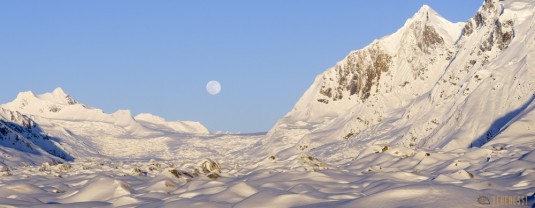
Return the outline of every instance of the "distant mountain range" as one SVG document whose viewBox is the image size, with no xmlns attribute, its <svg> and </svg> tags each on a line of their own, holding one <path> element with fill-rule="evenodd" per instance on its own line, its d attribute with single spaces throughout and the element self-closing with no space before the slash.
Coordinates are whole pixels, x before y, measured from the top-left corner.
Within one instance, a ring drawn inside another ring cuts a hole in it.
<svg viewBox="0 0 535 208">
<path fill-rule="evenodd" d="M 133 117 L 129 110 L 120 110 L 111 114 L 104 113 L 101 109 L 93 108 L 78 102 L 60 88 L 56 88 L 53 92 L 37 95 L 31 92 L 21 92 L 13 101 L 0 106 L 0 124 L 1 146 L 6 148 L 0 148 L 2 161 L 8 165 L 23 164 L 39 164 L 46 161 L 61 160 L 73 160 L 78 158 L 110 156 L 100 154 L 102 144 L 94 139 L 100 137 L 125 138 L 147 138 L 160 137 L 166 135 L 205 135 L 210 134 L 209 130 L 199 122 L 185 121 L 167 121 L 160 117 L 145 113 Z"/>
</svg>

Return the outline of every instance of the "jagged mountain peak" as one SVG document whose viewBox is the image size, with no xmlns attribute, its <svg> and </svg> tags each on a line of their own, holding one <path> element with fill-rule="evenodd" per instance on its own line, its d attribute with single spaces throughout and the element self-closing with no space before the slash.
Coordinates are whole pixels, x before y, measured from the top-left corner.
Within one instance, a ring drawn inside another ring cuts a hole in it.
<svg viewBox="0 0 535 208">
<path fill-rule="evenodd" d="M 274 126 L 266 137 L 265 143 L 274 146 L 274 152 L 292 153 L 296 146 L 313 148 L 332 142 L 354 139 L 354 143 L 379 142 L 402 144 L 406 146 L 431 148 L 442 147 L 451 149 L 473 145 L 480 146 L 490 138 L 494 138 L 501 127 L 502 115 L 522 105 L 526 98 L 532 95 L 534 86 L 531 80 L 527 59 L 533 48 L 529 41 L 533 36 L 533 4 L 526 1 L 511 1 L 485 0 L 484 4 L 467 23 L 453 23 L 445 19 L 428 6 L 424 5 L 393 34 L 379 39 L 362 49 L 353 51 L 331 68 L 320 74 L 291 111 Z M 482 119 L 473 122 L 475 113 Z M 497 124 L 492 124 L 492 119 L 498 119 Z M 522 44 L 517 40 L 526 40 Z"/>
<path fill-rule="evenodd" d="M 106 114 L 100 109 L 88 107 L 76 101 L 61 88 L 57 87 L 51 92 L 37 95 L 30 91 L 19 93 L 16 99 L 11 102 L 1 105 L 0 107 L 10 110 L 19 112 L 23 114 L 41 117 L 51 119 L 56 119 L 74 121 L 92 121 L 114 123 L 120 126 L 128 126 L 134 124 L 135 122 L 130 110 L 119 110 L 111 114 Z"/>
<path fill-rule="evenodd" d="M 384 91 L 392 91 L 394 85 L 403 85 L 416 79 L 429 79 L 431 75 L 427 72 L 430 65 L 439 62 L 444 62 L 448 60 L 438 60 L 434 57 L 439 54 L 444 57 L 452 55 L 447 53 L 461 34 L 463 23 L 453 23 L 443 18 L 429 6 L 424 5 L 410 18 L 406 21 L 405 25 L 394 33 L 375 41 L 364 48 L 352 52 L 335 66 L 322 74 L 320 79 L 321 85 L 318 89 L 319 95 L 312 99 L 324 104 L 345 100 L 354 104 L 360 100 L 364 101 L 374 94 Z M 389 82 L 380 86 L 387 74 Z M 405 75 L 393 76 L 396 74 L 403 74 Z M 351 96 L 356 96 L 352 100 Z"/>
<path fill-rule="evenodd" d="M 337 129 L 329 133 L 344 137 L 350 132 L 355 133 L 375 123 L 381 122 L 387 110 L 404 104 L 424 93 L 436 82 L 451 59 L 453 54 L 450 50 L 461 34 L 463 23 L 453 23 L 445 19 L 430 7 L 425 4 L 394 33 L 374 41 L 366 47 L 351 52 L 334 66 L 318 76 L 312 86 L 308 89 L 295 106 L 293 110 L 277 123 L 266 138 L 282 137 L 286 144 L 294 143 L 302 139 L 304 141 L 314 137 L 306 138 L 298 137 L 287 137 L 288 132 L 300 131 L 297 135 L 309 135 L 317 129 Z M 269 145 L 278 146 L 271 140 Z"/>
<path fill-rule="evenodd" d="M 23 108 L 31 102 L 35 102 L 60 105 L 73 105 L 79 103 L 69 95 L 65 93 L 63 89 L 58 87 L 51 92 L 40 94 L 36 94 L 31 91 L 21 92 L 18 94 L 15 100 L 10 103 L 18 103 L 20 104 L 19 108 Z"/>
<path fill-rule="evenodd" d="M 416 19 L 421 20 L 428 20 L 431 15 L 431 17 L 436 16 L 440 16 L 439 14 L 428 5 L 423 5 L 413 16 L 413 17 L 408 20 L 414 20 Z"/>
<path fill-rule="evenodd" d="M 481 6 L 473 17 L 468 20 L 463 29 L 463 33 L 465 36 L 469 36 L 473 33 L 479 30 L 483 29 L 485 30 L 489 28 L 493 29 L 496 25 L 501 27 L 499 19 L 505 11 L 504 7 L 499 0 L 485 0 L 483 5 Z"/>
<path fill-rule="evenodd" d="M 58 87 L 51 92 L 37 95 L 30 91 L 19 93 L 16 99 L 8 103 L 0 105 L 0 109 L 4 109 L 46 120 L 50 119 L 77 123 L 92 122 L 104 123 L 106 125 L 111 124 L 116 126 L 125 130 L 133 135 L 141 136 L 161 134 L 161 131 L 208 134 L 210 131 L 199 122 L 185 121 L 167 121 L 162 118 L 148 114 L 142 114 L 134 118 L 130 110 L 117 110 L 116 112 L 109 114 L 100 109 L 89 107 L 76 101 L 68 94 L 63 89 Z M 158 128 L 163 126 L 165 128 Z"/>
<path fill-rule="evenodd" d="M 422 12 L 426 12 L 432 10 L 432 9 L 429 5 L 425 4 L 423 5 L 422 6 L 419 10 L 418 13 Z"/>
<path fill-rule="evenodd" d="M 65 119 L 69 120 L 74 119 L 76 120 L 88 117 L 92 119 L 100 119 L 103 113 L 102 110 L 88 107 L 85 105 L 78 102 L 68 94 L 61 88 L 57 87 L 51 92 L 40 94 L 36 94 L 30 91 L 19 93 L 15 99 L 8 103 L 0 105 L 0 107 L 13 111 L 16 111 L 26 115 L 38 116 L 44 118 Z"/>
<path fill-rule="evenodd" d="M 429 6 L 427 5 L 423 5 L 412 17 L 406 20 L 405 26 L 416 23 L 420 24 L 435 23 L 441 24 L 442 23 L 452 23 L 441 16 L 441 15 Z"/>
<path fill-rule="evenodd" d="M 420 34 L 425 32 L 429 33 L 430 32 L 436 33 L 448 44 L 454 43 L 456 39 L 458 39 L 461 34 L 461 29 L 464 23 L 453 23 L 443 17 L 437 12 L 427 5 L 423 5 L 412 17 L 407 20 L 402 28 L 401 28 L 394 34 L 391 36 L 404 36 L 399 39 L 407 39 L 407 33 L 415 33 Z"/>
<path fill-rule="evenodd" d="M 56 104 L 71 105 L 77 104 L 78 102 L 74 100 L 71 96 L 64 92 L 62 88 L 58 87 L 51 91 L 53 92 L 43 94 L 38 96 L 38 98 L 56 103 Z"/>
</svg>

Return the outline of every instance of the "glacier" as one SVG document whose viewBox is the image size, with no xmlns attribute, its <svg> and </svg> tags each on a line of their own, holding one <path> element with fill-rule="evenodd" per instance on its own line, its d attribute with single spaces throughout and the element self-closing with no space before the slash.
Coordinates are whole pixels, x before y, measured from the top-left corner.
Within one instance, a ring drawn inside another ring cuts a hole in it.
<svg viewBox="0 0 535 208">
<path fill-rule="evenodd" d="M 0 203 L 2 207 L 313 207 L 474 207 L 535 206 L 535 69 L 535 2 L 528 0 L 485 0 L 475 15 L 466 22 L 452 23 L 425 4 L 393 34 L 377 39 L 364 48 L 350 52 L 346 57 L 319 75 L 291 110 L 265 134 L 213 134 L 198 121 L 170 121 L 147 112 L 134 116 L 127 110 L 120 110 L 111 114 L 79 102 L 59 88 L 41 95 L 22 91 L 13 101 L 0 106 Z"/>
</svg>

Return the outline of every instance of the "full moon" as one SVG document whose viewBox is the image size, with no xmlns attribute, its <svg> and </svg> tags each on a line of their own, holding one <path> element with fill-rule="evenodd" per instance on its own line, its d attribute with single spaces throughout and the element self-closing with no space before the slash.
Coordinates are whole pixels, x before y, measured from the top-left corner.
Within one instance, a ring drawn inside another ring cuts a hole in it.
<svg viewBox="0 0 535 208">
<path fill-rule="evenodd" d="M 214 80 L 207 82 L 206 88 L 207 92 L 212 95 L 217 95 L 221 90 L 221 86 L 219 82 Z"/>
</svg>

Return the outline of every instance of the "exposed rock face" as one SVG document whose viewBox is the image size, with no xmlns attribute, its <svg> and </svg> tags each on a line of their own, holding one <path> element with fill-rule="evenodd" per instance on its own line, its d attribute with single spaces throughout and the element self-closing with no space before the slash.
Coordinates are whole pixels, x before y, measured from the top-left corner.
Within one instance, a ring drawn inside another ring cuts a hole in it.
<svg viewBox="0 0 535 208">
<path fill-rule="evenodd" d="M 513 20 L 508 20 L 504 23 L 498 20 L 495 31 L 497 35 L 496 40 L 497 38 L 497 43 L 499 48 L 502 50 L 508 46 L 511 42 L 514 36 L 514 32 L 513 28 L 514 24 Z"/>
<path fill-rule="evenodd" d="M 473 53 L 477 53 L 480 55 L 485 52 L 492 50 L 495 44 L 501 50 L 507 47 L 510 43 L 514 35 L 513 25 L 514 27 L 514 21 L 506 17 L 500 16 L 504 13 L 504 8 L 500 5 L 498 1 L 494 0 L 486 0 L 481 9 L 477 12 L 475 16 L 470 19 L 466 24 L 463 30 L 464 35 L 467 36 L 471 35 L 475 30 L 485 30 L 488 28 L 490 33 L 486 35 L 489 38 L 484 39 L 480 46 L 478 51 L 474 51 Z"/>
<path fill-rule="evenodd" d="M 350 52 L 344 59 L 317 77 L 314 83 L 295 106 L 293 110 L 280 120 L 268 134 L 266 142 L 268 146 L 307 146 L 313 149 L 325 141 L 324 135 L 311 135 L 323 131 L 330 132 L 329 139 L 349 140 L 353 137 L 360 135 L 362 131 L 382 121 L 385 114 L 391 104 L 406 102 L 424 93 L 431 86 L 425 82 L 434 82 L 438 80 L 443 72 L 434 69 L 444 66 L 453 59 L 454 53 L 452 47 L 461 34 L 463 23 L 452 23 L 441 17 L 428 6 L 424 6 L 397 31 L 393 34 L 374 41 L 365 48 Z"/>
<path fill-rule="evenodd" d="M 42 130 L 33 119 L 16 111 L 12 111 L 0 108 L 0 145 L 6 147 L 25 152 L 27 152 L 38 155 L 43 155 L 44 157 L 51 156 L 55 156 L 57 160 L 71 160 L 73 159 L 66 150 L 56 143 L 45 133 Z M 54 160 L 54 157 L 52 157 L 46 160 Z"/>
<path fill-rule="evenodd" d="M 407 63 L 411 66 L 413 79 L 426 78 L 425 72 L 427 71 L 426 67 L 431 63 L 435 62 L 437 54 L 441 54 L 449 52 L 449 48 L 453 42 L 447 42 L 444 36 L 450 35 L 443 32 L 439 33 L 436 28 L 441 27 L 436 19 L 437 13 L 425 5 L 414 17 L 407 21 L 406 25 L 390 38 L 397 40 L 379 41 L 375 41 L 369 46 L 363 49 L 351 52 L 345 59 L 341 61 L 326 73 L 323 74 L 322 81 L 319 93 L 324 96 L 317 99 L 317 102 L 327 104 L 331 101 L 338 101 L 356 94 L 359 99 L 352 102 L 362 102 L 366 100 L 375 93 L 379 92 L 379 88 L 384 87 L 379 84 L 381 78 L 399 66 Z M 385 49 L 399 44 L 399 48 L 392 50 Z M 391 43 L 388 41 L 394 41 L 399 43 Z M 400 59 L 395 56 L 402 56 Z"/>
<path fill-rule="evenodd" d="M 382 73 L 388 71 L 392 57 L 386 53 L 376 44 L 366 50 L 361 50 L 353 52 L 346 57 L 342 62 L 336 65 L 334 69 L 336 72 L 336 80 L 331 80 L 331 78 L 323 77 L 324 83 L 321 88 L 319 93 L 335 101 L 340 100 L 344 97 L 345 92 L 349 92 L 349 95 L 358 95 L 362 100 L 366 100 L 371 95 L 372 86 L 376 85 L 380 78 Z M 319 101 L 320 102 L 328 102 L 326 99 Z"/>
<path fill-rule="evenodd" d="M 422 34 L 422 41 L 417 44 L 419 48 L 423 51 L 427 53 L 430 53 L 430 48 L 431 48 L 436 45 L 440 45 L 444 44 L 444 41 L 442 37 L 437 33 L 433 27 L 429 26 L 426 25 L 424 30 Z"/>
</svg>

